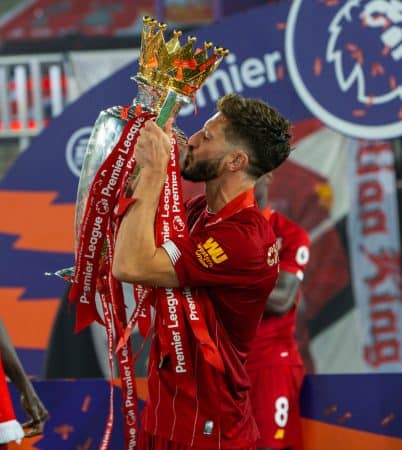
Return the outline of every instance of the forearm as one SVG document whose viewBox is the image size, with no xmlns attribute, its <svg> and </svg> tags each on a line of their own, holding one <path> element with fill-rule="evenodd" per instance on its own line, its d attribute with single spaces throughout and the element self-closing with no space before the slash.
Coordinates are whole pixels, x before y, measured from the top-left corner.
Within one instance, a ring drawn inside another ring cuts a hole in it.
<svg viewBox="0 0 402 450">
<path fill-rule="evenodd" d="M 26 393 L 27 391 L 32 389 L 32 385 L 27 377 L 19 358 L 16 352 L 2 321 L 0 319 L 0 352 L 5 371 L 7 375 L 21 393 Z"/>
<path fill-rule="evenodd" d="M 141 130 L 140 135 L 136 143 L 136 157 L 138 164 L 142 167 L 133 196 L 137 200 L 126 213 L 123 219 L 118 233 L 114 251 L 113 272 L 114 277 L 121 281 L 136 283 L 152 286 L 171 287 L 177 287 L 179 284 L 175 270 L 169 257 L 163 248 L 156 248 L 154 224 L 161 191 L 166 180 L 167 168 L 171 153 L 171 132 L 172 120 L 170 120 L 163 131 L 154 122 L 148 121 Z"/>
<path fill-rule="evenodd" d="M 293 296 L 289 296 L 288 290 L 286 289 L 275 287 L 271 293 L 266 303 L 264 311 L 264 317 L 271 315 L 275 315 L 280 316 L 285 314 L 293 305 L 295 300 Z"/>
<path fill-rule="evenodd" d="M 276 284 L 269 296 L 265 305 L 264 317 L 271 315 L 283 315 L 292 308 L 295 303 L 298 290 L 299 289 L 300 281 L 296 276 L 290 273 L 281 270 Z"/>
<path fill-rule="evenodd" d="M 129 208 L 122 220 L 115 244 L 113 267 L 113 274 L 119 279 L 127 281 L 136 281 L 143 277 L 143 273 L 150 270 L 149 266 L 156 254 L 157 249 L 155 239 L 154 224 L 161 191 L 165 180 L 166 175 L 162 173 L 149 170 L 145 168 L 140 172 L 139 179 L 134 191 L 133 196 L 136 200 L 134 204 Z"/>
</svg>

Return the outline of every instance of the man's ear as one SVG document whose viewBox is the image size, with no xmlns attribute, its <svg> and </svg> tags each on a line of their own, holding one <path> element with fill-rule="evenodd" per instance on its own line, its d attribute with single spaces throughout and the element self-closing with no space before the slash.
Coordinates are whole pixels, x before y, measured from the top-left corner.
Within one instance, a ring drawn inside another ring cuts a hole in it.
<svg viewBox="0 0 402 450">
<path fill-rule="evenodd" d="M 233 172 L 237 171 L 242 170 L 247 166 L 249 161 L 249 157 L 247 153 L 243 150 L 239 149 L 237 149 L 233 151 L 228 155 L 229 157 L 226 163 L 229 170 Z"/>
</svg>

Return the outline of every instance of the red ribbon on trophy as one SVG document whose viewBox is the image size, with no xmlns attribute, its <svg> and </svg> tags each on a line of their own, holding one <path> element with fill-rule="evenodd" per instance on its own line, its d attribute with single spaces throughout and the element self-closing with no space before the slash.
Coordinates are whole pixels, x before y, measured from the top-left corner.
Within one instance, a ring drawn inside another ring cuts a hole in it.
<svg viewBox="0 0 402 450">
<path fill-rule="evenodd" d="M 111 380 L 109 414 L 100 448 L 106 450 L 109 446 L 114 417 L 113 404 L 113 377 L 114 331 L 120 339 L 127 325 L 123 292 L 121 284 L 112 277 L 111 268 L 113 254 L 114 232 L 116 227 L 114 211 L 121 192 L 125 187 L 128 178 L 135 168 L 134 148 L 141 128 L 153 115 L 145 113 L 128 121 L 123 130 L 120 139 L 104 162 L 99 168 L 91 185 L 81 226 L 79 243 L 76 256 L 76 263 L 73 283 L 69 296 L 70 303 L 77 303 L 76 318 L 76 331 L 83 329 L 95 320 L 105 325 L 108 341 L 108 352 Z M 134 368 L 134 360 L 130 345 L 126 343 L 117 350 L 117 355 L 122 386 L 125 438 L 125 449 L 132 449 L 136 448 L 137 424 L 137 397 Z M 104 320 L 101 319 L 97 310 L 95 296 L 99 291 Z"/>
</svg>

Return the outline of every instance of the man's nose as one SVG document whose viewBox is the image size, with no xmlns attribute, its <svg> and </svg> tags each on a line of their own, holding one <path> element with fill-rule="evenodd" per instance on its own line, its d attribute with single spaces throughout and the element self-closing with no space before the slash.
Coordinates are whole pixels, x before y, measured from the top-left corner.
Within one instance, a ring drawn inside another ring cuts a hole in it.
<svg viewBox="0 0 402 450">
<path fill-rule="evenodd" d="M 189 146 L 193 146 L 191 147 L 197 146 L 197 144 L 199 140 L 200 131 L 199 131 L 190 136 L 190 139 L 189 137 L 188 141 Z"/>
</svg>

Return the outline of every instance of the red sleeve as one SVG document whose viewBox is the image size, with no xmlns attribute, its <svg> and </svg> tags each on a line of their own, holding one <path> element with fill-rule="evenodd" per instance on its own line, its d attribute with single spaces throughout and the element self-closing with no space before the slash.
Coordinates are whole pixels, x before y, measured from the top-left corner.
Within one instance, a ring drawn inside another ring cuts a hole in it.
<svg viewBox="0 0 402 450">
<path fill-rule="evenodd" d="M 279 253 L 280 265 L 280 271 L 284 271 L 289 272 L 295 275 L 301 280 L 303 279 L 306 266 L 309 260 L 310 240 L 306 231 L 298 225 L 291 221 L 281 214 L 275 211 L 272 214 L 270 221 L 275 233 L 280 240 L 280 249 Z"/>
<path fill-rule="evenodd" d="M 275 247 L 276 239 L 270 227 L 266 228 L 266 220 L 261 216 L 253 215 L 251 220 L 241 222 L 233 220 L 226 220 L 191 235 L 184 239 L 177 239 L 167 242 L 163 246 L 169 255 L 175 268 L 181 286 L 246 286 L 250 285 L 250 276 L 257 281 L 277 276 L 279 266 L 270 259 L 270 266 L 267 261 L 268 252 L 271 247 Z"/>
</svg>

